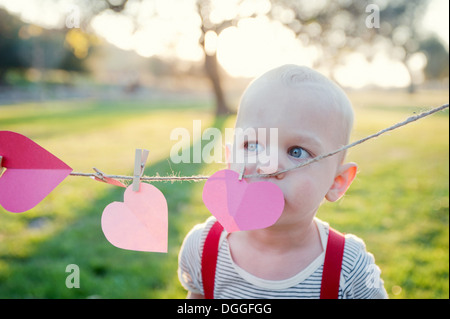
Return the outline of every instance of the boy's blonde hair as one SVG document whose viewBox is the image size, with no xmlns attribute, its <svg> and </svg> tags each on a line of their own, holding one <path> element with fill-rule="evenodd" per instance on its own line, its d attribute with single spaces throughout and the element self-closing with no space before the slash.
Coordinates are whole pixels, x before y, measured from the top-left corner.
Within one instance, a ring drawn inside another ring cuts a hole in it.
<svg viewBox="0 0 450 319">
<path fill-rule="evenodd" d="M 244 93 L 241 100 L 241 105 L 246 97 L 246 92 L 248 92 L 255 83 L 263 83 L 268 84 L 276 82 L 280 82 L 285 86 L 293 89 L 306 88 L 310 85 L 317 85 L 327 90 L 330 94 L 332 101 L 331 107 L 341 115 L 341 116 L 335 120 L 341 120 L 345 130 L 344 135 L 344 145 L 348 143 L 353 125 L 354 115 L 352 105 L 344 91 L 335 83 L 320 73 L 312 69 L 305 66 L 300 66 L 291 64 L 287 64 L 271 70 L 265 73 L 251 82 Z"/>
</svg>

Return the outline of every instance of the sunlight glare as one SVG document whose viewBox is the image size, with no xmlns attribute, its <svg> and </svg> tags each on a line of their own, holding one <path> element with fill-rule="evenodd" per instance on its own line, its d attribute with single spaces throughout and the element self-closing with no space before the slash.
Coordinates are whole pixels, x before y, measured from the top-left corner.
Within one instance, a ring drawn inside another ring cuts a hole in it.
<svg viewBox="0 0 450 319">
<path fill-rule="evenodd" d="M 64 24 L 64 19 L 68 9 L 72 1 L 69 0 L 65 1 L 38 1 L 20 0 L 10 1 L 2 0 L 0 3 L 0 7 L 4 7 L 9 11 L 20 16 L 23 21 L 27 23 L 37 24 L 42 27 L 49 28 L 62 27 Z"/>
<path fill-rule="evenodd" d="M 401 62 L 391 60 L 386 54 L 381 52 L 376 54 L 373 60 L 369 63 L 363 54 L 358 52 L 348 54 L 344 64 L 336 68 L 334 75 L 336 79 L 342 86 L 346 87 L 361 88 L 373 84 L 386 88 L 392 87 L 397 88 L 404 87 L 408 85 L 410 81 L 410 76 L 405 66 Z"/>
<path fill-rule="evenodd" d="M 209 55 L 213 55 L 216 53 L 217 49 L 218 36 L 217 36 L 216 32 L 210 30 L 206 32 L 205 37 L 205 53 Z"/>
<path fill-rule="evenodd" d="M 215 24 L 219 24 L 224 21 L 233 19 L 238 13 L 239 5 L 237 0 L 211 0 L 212 9 L 209 18 L 211 22 Z"/>
<path fill-rule="evenodd" d="M 189 1 L 185 1 L 181 2 L 172 0 L 173 1 L 155 1 L 153 6 L 148 5 L 141 7 L 136 5 L 127 7 L 125 14 L 117 14 L 110 11 L 106 11 L 98 15 L 92 20 L 91 24 L 96 33 L 103 37 L 109 42 L 118 47 L 124 50 L 134 50 L 138 54 L 147 58 L 157 55 L 170 57 L 175 56 L 180 59 L 192 61 L 198 61 L 202 59 L 203 53 L 198 44 L 198 40 L 200 36 L 200 20 L 198 16 L 193 14 L 188 8 Z M 134 16 L 137 16 L 137 20 L 133 22 Z"/>
<path fill-rule="evenodd" d="M 449 0 L 434 0 L 430 2 L 422 22 L 423 26 L 427 29 L 437 34 L 443 42 L 447 50 L 449 50 Z"/>
<path fill-rule="evenodd" d="M 123 15 L 119 15 L 112 13 L 108 11 L 105 11 L 93 18 L 91 24 L 94 29 L 99 32 L 102 37 L 104 37 L 107 41 L 124 50 L 129 50 L 133 49 L 131 38 L 131 35 L 134 29 L 132 20 L 128 17 Z"/>
<path fill-rule="evenodd" d="M 238 17 L 253 16 L 241 20 L 235 25 L 227 28 L 218 35 L 211 31 L 206 34 L 206 53 L 211 54 L 217 53 L 217 58 L 222 67 L 233 77 L 254 77 L 273 67 L 288 63 L 310 66 L 320 63 L 324 55 L 319 47 L 307 45 L 308 41 L 300 41 L 293 31 L 277 21 L 270 20 L 266 15 L 272 8 L 270 0 L 211 0 L 210 22 L 217 23 Z M 196 11 L 196 0 L 153 0 L 138 2 L 130 2 L 122 13 L 118 14 L 108 10 L 97 15 L 91 21 L 91 26 L 95 32 L 114 45 L 124 50 L 133 50 L 143 57 L 161 56 L 192 61 L 202 61 L 204 53 L 199 44 L 201 33 L 201 20 Z M 405 66 L 400 62 L 406 53 L 400 48 L 411 35 L 408 29 L 402 28 L 393 29 L 394 41 L 399 46 L 388 54 L 389 48 L 383 45 L 367 46 L 366 54 L 373 55 L 373 59 L 369 62 L 365 57 L 363 51 L 350 53 L 344 60 L 342 64 L 334 69 L 333 74 L 338 82 L 344 86 L 359 88 L 374 84 L 383 87 L 407 87 L 410 82 L 410 76 Z M 50 0 L 33 1 L 25 0 L 0 0 L 0 6 L 17 15 L 27 23 L 31 23 L 45 28 L 63 27 L 70 5 L 80 5 L 79 0 L 54 1 Z M 433 0 L 427 8 L 424 18 L 421 22 L 425 30 L 436 32 L 445 43 L 448 50 L 448 0 Z M 426 64 L 426 57 L 422 54 L 415 54 L 409 58 L 408 64 L 416 79 L 420 79 Z M 306 19 L 319 11 L 327 4 L 328 0 L 315 1 L 299 0 L 302 4 L 307 4 L 301 15 Z M 301 40 L 314 32 L 320 33 L 322 27 L 316 22 L 310 22 L 301 36 Z M 345 38 L 342 32 L 333 32 L 332 39 L 337 46 L 344 44 Z M 292 17 L 291 13 L 285 11 L 285 18 L 290 21 Z"/>
<path fill-rule="evenodd" d="M 237 27 L 230 27 L 224 30 L 219 36 L 217 57 L 220 63 L 227 71 L 231 76 L 240 77 L 253 77 L 281 64 L 291 63 L 312 66 L 315 59 L 317 51 L 312 47 L 307 48 L 303 47 L 300 42 L 295 40 L 295 34 L 278 22 L 273 22 L 264 17 L 244 19 L 238 23 Z"/>
</svg>

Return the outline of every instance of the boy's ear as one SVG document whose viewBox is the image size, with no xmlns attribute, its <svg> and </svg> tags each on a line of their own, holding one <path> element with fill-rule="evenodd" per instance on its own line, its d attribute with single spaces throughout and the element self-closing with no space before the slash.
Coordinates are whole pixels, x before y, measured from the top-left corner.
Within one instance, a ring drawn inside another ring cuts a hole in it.
<svg viewBox="0 0 450 319">
<path fill-rule="evenodd" d="M 340 167 L 332 185 L 325 197 L 329 201 L 334 202 L 341 198 L 345 193 L 351 184 L 355 177 L 357 172 L 357 164 L 353 163 L 346 163 Z"/>
</svg>

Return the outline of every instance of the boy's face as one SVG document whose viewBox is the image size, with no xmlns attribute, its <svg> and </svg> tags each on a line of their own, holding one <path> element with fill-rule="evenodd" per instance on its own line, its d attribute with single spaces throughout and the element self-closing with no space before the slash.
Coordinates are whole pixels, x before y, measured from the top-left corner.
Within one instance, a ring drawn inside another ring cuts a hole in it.
<svg viewBox="0 0 450 319">
<path fill-rule="evenodd" d="M 242 99 L 235 128 L 248 129 L 266 128 L 266 133 L 272 128 L 278 128 L 278 143 L 274 143 L 268 138 L 261 138 L 249 139 L 233 147 L 237 151 L 243 151 L 247 160 L 258 153 L 265 151 L 272 155 L 277 155 L 278 167 L 274 169 L 277 171 L 292 167 L 314 157 L 334 150 L 346 144 L 345 137 L 345 128 L 337 110 L 330 106 L 333 102 L 326 89 L 316 84 L 308 84 L 300 89 L 293 89 L 280 84 L 274 84 L 254 83 L 246 93 Z M 341 166 L 342 156 L 336 155 L 298 169 L 293 170 L 264 180 L 269 180 L 278 185 L 284 194 L 285 202 L 285 208 L 281 217 L 275 225 L 291 224 L 295 222 L 311 220 L 314 216 L 321 203 L 334 184 Z M 260 165 L 247 163 L 245 174 L 252 174 L 271 173 L 267 171 L 261 171 Z M 231 163 L 230 168 L 239 172 L 243 164 Z"/>
</svg>

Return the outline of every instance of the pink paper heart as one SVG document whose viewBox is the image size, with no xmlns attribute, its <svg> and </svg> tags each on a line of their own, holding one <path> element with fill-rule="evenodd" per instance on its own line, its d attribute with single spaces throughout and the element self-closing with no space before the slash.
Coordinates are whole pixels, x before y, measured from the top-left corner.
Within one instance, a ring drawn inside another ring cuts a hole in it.
<svg viewBox="0 0 450 319">
<path fill-rule="evenodd" d="M 0 154 L 3 158 L 2 165 L 6 170 L 0 178 L 0 205 L 4 207 L 8 211 L 17 213 L 26 211 L 31 209 L 39 203 L 58 185 L 72 172 L 71 168 L 55 156 L 28 138 L 18 133 L 7 131 L 0 131 Z"/>
<path fill-rule="evenodd" d="M 101 221 L 102 229 L 106 238 L 110 243 L 119 248 L 130 250 L 154 252 L 167 252 L 168 238 L 168 209 L 166 200 L 162 192 L 151 184 L 141 183 L 139 192 L 134 192 L 131 185 L 125 190 L 124 197 L 124 202 L 114 202 L 110 204 L 104 209 Z"/>
<path fill-rule="evenodd" d="M 206 206 L 228 232 L 266 228 L 274 224 L 281 215 L 284 208 L 284 197 L 282 192 L 278 186 L 273 183 L 266 181 L 248 183 L 244 180 L 238 181 L 239 174 L 231 170 L 226 169 L 217 172 L 210 177 L 205 183 L 203 191 L 203 201 Z"/>
</svg>

